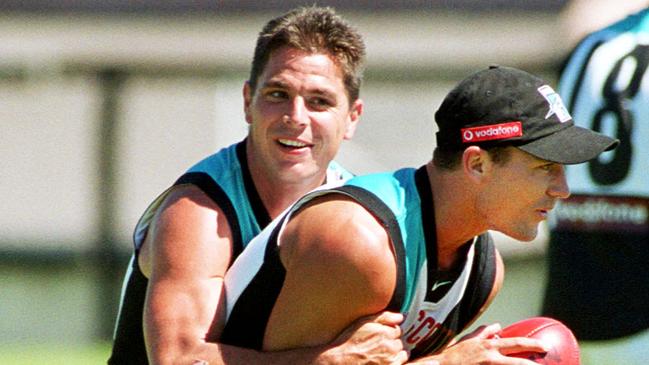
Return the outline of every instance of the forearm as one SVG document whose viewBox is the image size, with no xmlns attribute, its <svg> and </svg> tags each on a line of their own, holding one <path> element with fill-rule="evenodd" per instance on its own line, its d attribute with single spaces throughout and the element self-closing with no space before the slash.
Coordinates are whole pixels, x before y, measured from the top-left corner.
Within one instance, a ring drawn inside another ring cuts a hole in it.
<svg viewBox="0 0 649 365">
<path fill-rule="evenodd" d="M 179 365 L 209 364 L 210 365 L 247 365 L 251 364 L 278 365 L 288 364 L 305 365 L 323 365 L 344 364 L 349 363 L 343 354 L 325 346 L 303 348 L 291 350 L 272 352 L 264 352 L 217 343 L 203 343 L 184 353 L 165 357 L 157 361 L 151 361 L 151 365 L 164 365 L 168 364 Z"/>
<path fill-rule="evenodd" d="M 407 352 L 403 350 L 403 344 L 400 339 L 401 333 L 399 326 L 403 319 L 402 314 L 385 312 L 380 314 L 361 318 L 348 327 L 331 343 L 317 346 L 271 352 L 264 352 L 212 342 L 196 341 L 183 348 L 179 344 L 193 341 L 183 341 L 167 342 L 167 346 L 149 347 L 149 351 L 153 350 L 158 359 L 166 360 L 151 361 L 152 364 L 187 364 L 191 365 L 206 364 L 212 365 L 229 364 L 262 364 L 266 365 L 283 364 L 312 364 L 316 365 L 355 364 L 392 365 L 404 363 L 408 358 Z M 164 344 L 164 341 L 157 341 L 158 345 Z M 155 358 L 150 351 L 150 359 Z"/>
</svg>

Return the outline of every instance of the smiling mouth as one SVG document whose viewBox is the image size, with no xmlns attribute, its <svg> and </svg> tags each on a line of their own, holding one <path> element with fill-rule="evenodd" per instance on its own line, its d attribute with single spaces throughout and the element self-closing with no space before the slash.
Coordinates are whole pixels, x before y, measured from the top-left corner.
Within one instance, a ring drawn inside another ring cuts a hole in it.
<svg viewBox="0 0 649 365">
<path fill-rule="evenodd" d="M 308 144 L 299 141 L 286 139 L 280 139 L 279 138 L 278 143 L 283 146 L 293 148 L 303 148 L 308 146 Z"/>
</svg>

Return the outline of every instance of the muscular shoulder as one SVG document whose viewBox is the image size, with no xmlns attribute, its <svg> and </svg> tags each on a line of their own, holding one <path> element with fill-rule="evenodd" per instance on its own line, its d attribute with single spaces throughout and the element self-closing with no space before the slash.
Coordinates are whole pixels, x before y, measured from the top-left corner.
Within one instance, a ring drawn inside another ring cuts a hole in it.
<svg viewBox="0 0 649 365">
<path fill-rule="evenodd" d="M 268 323 L 264 347 L 274 350 L 306 345 L 310 346 L 330 341 L 356 318 L 384 310 L 393 294 L 396 281 L 396 267 L 386 232 L 371 214 L 355 202 L 339 194 L 328 195 L 306 205 L 289 220 L 279 238 L 280 258 L 286 270 L 286 274 L 282 289 L 273 309 L 273 313 Z"/>
<path fill-rule="evenodd" d="M 288 223 L 281 237 L 281 246 L 280 250 L 283 263 L 290 271 L 291 267 L 308 267 L 315 272 L 319 269 L 329 277 L 343 279 L 348 282 L 355 280 L 356 284 L 364 286 L 369 295 L 391 295 L 395 281 L 396 265 L 387 233 L 374 216 L 354 200 L 339 194 L 335 194 L 319 198 L 300 210 Z"/>
<path fill-rule="evenodd" d="M 218 205 L 202 190 L 197 186 L 193 184 L 181 184 L 175 186 L 171 189 L 161 207 L 161 208 L 168 209 L 188 207 L 203 207 L 209 209 L 218 209 Z"/>
<path fill-rule="evenodd" d="M 156 213 L 141 249 L 139 262 L 145 274 L 149 274 L 154 264 L 152 260 L 156 257 L 157 266 L 169 264 L 173 267 L 174 263 L 191 265 L 201 256 L 207 258 L 229 258 L 231 235 L 227 220 L 219 206 L 199 188 L 190 184 L 175 186 L 168 194 Z"/>
<path fill-rule="evenodd" d="M 316 251 L 322 253 L 330 252 L 334 255 L 349 255 L 354 256 L 358 252 L 364 252 L 369 255 L 385 253 L 386 248 L 389 252 L 389 241 L 387 233 L 375 217 L 362 206 L 350 198 L 340 194 L 332 194 L 318 198 L 304 207 L 291 218 L 287 225 L 281 238 L 282 246 L 294 253 Z"/>
</svg>

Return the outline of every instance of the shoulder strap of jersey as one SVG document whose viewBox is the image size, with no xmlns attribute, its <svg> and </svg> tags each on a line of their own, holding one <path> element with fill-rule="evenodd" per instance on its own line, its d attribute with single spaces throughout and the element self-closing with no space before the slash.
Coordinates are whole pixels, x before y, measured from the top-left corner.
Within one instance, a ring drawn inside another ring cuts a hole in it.
<svg viewBox="0 0 649 365">
<path fill-rule="evenodd" d="M 479 236 L 475 245 L 475 249 L 474 264 L 472 269 L 467 287 L 471 292 L 467 292 L 465 296 L 469 300 L 462 304 L 459 321 L 462 329 L 473 320 L 475 316 L 485 304 L 493 287 L 496 276 L 496 252 L 493 240 L 489 234 L 486 233 Z"/>
</svg>

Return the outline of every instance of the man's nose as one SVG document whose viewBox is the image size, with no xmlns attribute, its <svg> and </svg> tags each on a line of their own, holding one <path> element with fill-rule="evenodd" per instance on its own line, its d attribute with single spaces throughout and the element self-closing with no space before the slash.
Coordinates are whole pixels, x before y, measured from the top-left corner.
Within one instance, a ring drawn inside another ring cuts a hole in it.
<svg viewBox="0 0 649 365">
<path fill-rule="evenodd" d="M 560 164 L 560 169 L 558 169 L 557 173 L 550 186 L 548 190 L 548 195 L 561 199 L 567 199 L 570 195 L 570 190 L 568 185 L 565 170 L 565 166 Z"/>
<path fill-rule="evenodd" d="M 306 103 L 303 97 L 298 96 L 293 98 L 291 104 L 291 108 L 284 117 L 284 122 L 289 124 L 301 126 L 308 124 L 308 111 Z"/>
</svg>

